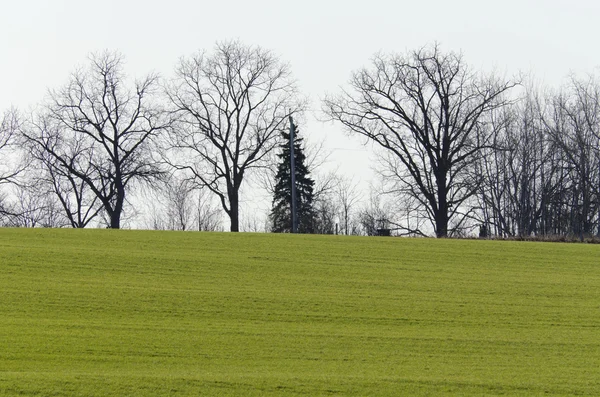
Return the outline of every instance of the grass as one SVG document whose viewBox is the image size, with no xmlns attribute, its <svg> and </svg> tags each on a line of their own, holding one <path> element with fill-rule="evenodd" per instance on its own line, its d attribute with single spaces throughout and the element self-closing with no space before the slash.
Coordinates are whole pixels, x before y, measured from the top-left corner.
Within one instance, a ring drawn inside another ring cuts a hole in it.
<svg viewBox="0 0 600 397">
<path fill-rule="evenodd" d="M 64 396 L 147 395 L 289 396 L 490 395 L 600 395 L 600 246 L 522 242 L 378 238 L 95 230 L 0 229 L 0 395 Z"/>
</svg>

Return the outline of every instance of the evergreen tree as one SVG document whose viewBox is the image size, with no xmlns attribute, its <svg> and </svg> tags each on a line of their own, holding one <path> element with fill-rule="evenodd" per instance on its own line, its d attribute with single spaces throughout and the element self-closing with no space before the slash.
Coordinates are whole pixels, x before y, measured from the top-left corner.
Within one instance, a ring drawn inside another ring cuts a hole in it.
<svg viewBox="0 0 600 397">
<path fill-rule="evenodd" d="M 272 231 L 278 233 L 292 232 L 292 216 L 291 209 L 292 205 L 291 178 L 291 164 L 290 135 L 288 132 L 282 131 L 283 143 L 280 147 L 282 152 L 278 156 L 280 161 L 275 179 L 275 186 L 272 210 L 270 216 L 272 223 Z M 313 233 L 314 229 L 313 191 L 314 187 L 314 182 L 309 176 L 309 171 L 306 166 L 305 162 L 306 158 L 303 152 L 302 143 L 303 139 L 298 137 L 298 129 L 296 125 L 292 124 L 292 128 L 294 128 L 294 151 L 295 163 L 297 216 L 299 233 Z"/>
</svg>

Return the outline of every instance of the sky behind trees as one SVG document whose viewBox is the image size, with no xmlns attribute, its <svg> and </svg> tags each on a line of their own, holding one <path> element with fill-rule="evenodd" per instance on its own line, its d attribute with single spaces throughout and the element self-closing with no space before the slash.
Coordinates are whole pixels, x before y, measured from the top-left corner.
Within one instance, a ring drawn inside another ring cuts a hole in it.
<svg viewBox="0 0 600 397">
<path fill-rule="evenodd" d="M 126 56 L 126 70 L 131 75 L 143 75 L 153 70 L 169 78 L 178 59 L 203 48 L 212 49 L 217 40 L 234 39 L 271 49 L 285 61 L 289 62 L 302 90 L 312 98 L 312 109 L 320 109 L 319 98 L 347 82 L 352 71 L 366 64 L 376 51 L 405 51 L 438 41 L 445 51 L 463 51 L 467 62 L 477 69 L 496 70 L 503 74 L 530 73 L 552 85 L 558 85 L 570 71 L 590 72 L 600 64 L 600 53 L 594 50 L 600 31 L 596 18 L 600 11 L 600 4 L 592 0 L 511 0 L 500 2 L 483 2 L 472 0 L 445 1 L 437 0 L 424 2 L 379 0 L 369 1 L 318 1 L 288 2 L 273 0 L 215 2 L 174 0 L 169 2 L 129 0 L 88 1 L 64 0 L 25 0 L 4 4 L 0 29 L 0 109 L 13 105 L 23 108 L 40 101 L 48 88 L 63 84 L 75 66 L 85 64 L 88 53 L 106 50 L 119 50 Z M 303 130 L 340 130 L 320 126 Z"/>
<path fill-rule="evenodd" d="M 596 20 L 600 10 L 600 4 L 591 0 L 564 1 L 509 0 L 502 2 L 483 2 L 471 0 L 443 1 L 318 1 L 288 2 L 271 0 L 218 2 L 111 0 L 107 1 L 43 0 L 25 0 L 3 4 L 0 28 L 0 110 L 14 105 L 24 111 L 42 101 L 48 89 L 63 85 L 77 66 L 86 64 L 88 53 L 118 49 L 125 57 L 125 71 L 130 76 L 142 76 L 154 71 L 170 79 L 178 59 L 202 49 L 212 50 L 217 40 L 238 39 L 247 45 L 258 45 L 271 50 L 284 61 L 288 62 L 302 92 L 311 98 L 311 110 L 299 124 L 308 140 L 325 139 L 327 148 L 332 151 L 330 167 L 340 167 L 364 180 L 372 179 L 370 149 L 360 145 L 360 139 L 345 136 L 340 125 L 319 122 L 322 97 L 348 82 L 352 71 L 367 65 L 375 52 L 402 52 L 438 42 L 443 50 L 463 52 L 466 61 L 474 70 L 491 71 L 507 76 L 523 72 L 552 87 L 558 87 L 569 73 L 593 73 L 600 64 L 600 54 L 595 47 L 600 28 Z"/>
<path fill-rule="evenodd" d="M 291 65 L 304 90 L 315 99 L 325 91 L 333 89 L 347 80 L 351 71 L 363 65 L 377 51 L 402 51 L 438 41 L 445 50 L 464 51 L 467 61 L 475 67 L 496 68 L 502 72 L 533 71 L 538 78 L 555 82 L 571 71 L 587 71 L 600 65 L 600 55 L 594 49 L 600 29 L 595 19 L 600 10 L 600 5 L 591 0 L 511 1 L 485 3 L 471 0 L 418 2 L 410 1 L 308 1 L 292 3 L 272 0 L 219 2 L 111 0 L 101 2 L 66 0 L 25 0 L 4 4 L 0 29 L 0 47 L 3 61 L 0 66 L 0 106 L 5 107 L 11 103 L 22 106 L 38 101 L 48 87 L 62 83 L 75 65 L 84 63 L 88 52 L 119 49 L 127 56 L 130 74 L 143 74 L 152 70 L 169 76 L 178 57 L 191 54 L 200 48 L 211 48 L 217 40 L 237 39 L 273 50 Z"/>
</svg>

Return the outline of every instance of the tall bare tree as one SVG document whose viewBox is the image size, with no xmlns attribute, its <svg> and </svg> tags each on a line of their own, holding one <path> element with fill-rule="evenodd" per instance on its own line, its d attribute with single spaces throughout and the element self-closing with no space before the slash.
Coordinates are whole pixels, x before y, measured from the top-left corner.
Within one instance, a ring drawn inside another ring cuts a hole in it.
<svg viewBox="0 0 600 397">
<path fill-rule="evenodd" d="M 73 73 L 68 83 L 62 89 L 49 91 L 49 100 L 41 112 L 22 133 L 27 141 L 39 151 L 45 152 L 48 158 L 47 165 L 50 172 L 55 172 L 82 182 L 90 189 L 100 202 L 107 217 L 111 228 L 121 228 L 121 218 L 126 201 L 127 192 L 135 182 L 150 181 L 162 175 L 158 163 L 153 157 L 152 139 L 168 128 L 170 122 L 153 98 L 158 94 L 158 76 L 152 74 L 136 82 L 133 89 L 127 87 L 122 58 L 119 53 L 105 52 L 90 57 L 91 63 L 87 69 L 79 69 Z"/>
<path fill-rule="evenodd" d="M 352 91 L 343 91 L 341 95 L 324 100 L 324 111 L 334 120 L 341 122 L 349 132 L 365 136 L 396 158 L 400 166 L 390 171 L 427 210 L 430 221 L 437 237 L 446 237 L 449 232 L 449 220 L 461 214 L 461 205 L 476 192 L 477 188 L 468 171 L 483 147 L 489 144 L 491 134 L 485 127 L 482 116 L 506 103 L 505 94 L 516 83 L 500 81 L 492 77 L 480 76 L 470 71 L 460 54 L 444 53 L 436 45 L 403 55 L 379 55 L 374 58 L 372 68 L 360 70 L 354 73 L 350 83 Z"/>
<path fill-rule="evenodd" d="M 230 231 L 239 232 L 240 189 L 247 173 L 254 169 L 265 166 L 266 156 L 278 146 L 281 130 L 285 128 L 288 117 L 302 110 L 302 104 L 298 100 L 297 91 L 291 77 L 288 65 L 284 64 L 272 53 L 261 48 L 245 46 L 238 42 L 218 43 L 213 54 L 201 52 L 189 58 L 182 59 L 176 70 L 178 76 L 167 89 L 173 111 L 178 116 L 179 124 L 173 130 L 168 147 L 167 161 L 178 170 L 185 171 L 192 176 L 198 185 L 205 186 L 218 197 L 224 210 L 230 218 Z"/>
</svg>

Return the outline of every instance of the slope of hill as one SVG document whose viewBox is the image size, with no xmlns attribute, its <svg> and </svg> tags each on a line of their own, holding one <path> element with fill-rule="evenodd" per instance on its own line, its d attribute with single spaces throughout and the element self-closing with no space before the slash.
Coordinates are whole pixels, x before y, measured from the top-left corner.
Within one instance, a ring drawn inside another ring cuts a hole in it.
<svg viewBox="0 0 600 397">
<path fill-rule="evenodd" d="M 0 395 L 87 396 L 122 395 L 243 395 L 247 396 L 292 395 L 539 395 L 600 394 L 600 245 L 321 236 L 97 230 L 0 229 Z"/>
</svg>

